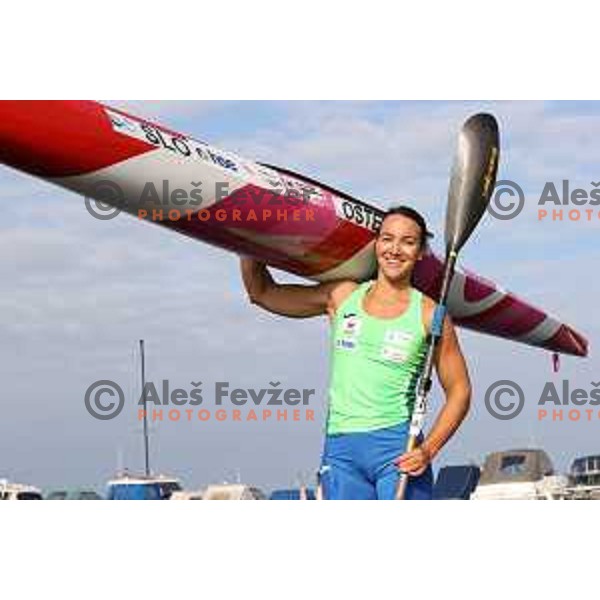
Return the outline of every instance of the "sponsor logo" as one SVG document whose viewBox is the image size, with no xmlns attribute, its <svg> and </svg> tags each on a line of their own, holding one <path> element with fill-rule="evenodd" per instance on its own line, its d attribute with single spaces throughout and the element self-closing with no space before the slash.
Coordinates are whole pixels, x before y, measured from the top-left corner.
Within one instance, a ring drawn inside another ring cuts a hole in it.
<svg viewBox="0 0 600 600">
<path fill-rule="evenodd" d="M 396 347 L 388 346 L 383 346 L 381 355 L 384 359 L 392 361 L 392 362 L 401 363 L 406 361 L 408 357 L 408 353 L 404 350 Z"/>
<path fill-rule="evenodd" d="M 347 314 L 343 316 L 342 332 L 344 336 L 356 336 L 359 334 L 361 327 L 361 321 L 356 314 Z"/>
<path fill-rule="evenodd" d="M 354 350 L 356 347 L 356 343 L 354 340 L 350 339 L 346 339 L 342 338 L 343 339 L 338 339 L 336 342 L 336 347 L 340 349 L 347 350 Z"/>
<path fill-rule="evenodd" d="M 384 337 L 384 343 L 399 346 L 408 346 L 414 339 L 414 334 L 401 330 L 387 330 Z"/>
</svg>

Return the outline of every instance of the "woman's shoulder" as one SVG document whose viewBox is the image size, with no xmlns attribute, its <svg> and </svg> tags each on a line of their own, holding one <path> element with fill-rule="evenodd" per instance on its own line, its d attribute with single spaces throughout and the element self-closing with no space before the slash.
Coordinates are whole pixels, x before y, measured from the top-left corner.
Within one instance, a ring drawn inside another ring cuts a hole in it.
<svg viewBox="0 0 600 600">
<path fill-rule="evenodd" d="M 425 331 L 429 331 L 433 317 L 435 309 L 437 303 L 430 297 L 423 292 L 419 292 L 421 297 L 422 319 Z"/>
<path fill-rule="evenodd" d="M 426 331 L 429 331 L 430 329 L 437 303 L 434 299 L 422 292 L 421 291 L 422 305 L 422 318 Z M 447 312 L 444 320 L 451 324 L 452 320 L 450 316 Z"/>
<path fill-rule="evenodd" d="M 436 304 L 437 304 L 435 300 L 423 292 L 421 292 L 415 288 L 412 289 L 419 294 L 420 294 L 423 308 L 425 308 L 432 311 L 435 309 Z"/>
<path fill-rule="evenodd" d="M 357 290 L 365 284 L 363 283 L 359 283 L 355 281 L 351 280 L 345 280 L 340 282 L 332 289 L 331 295 L 333 302 L 334 306 L 339 307 L 353 292 Z"/>
<path fill-rule="evenodd" d="M 346 302 L 355 291 L 369 283 L 369 282 L 360 283 L 352 280 L 341 280 L 331 289 L 328 310 L 329 316 L 333 318 L 338 309 Z"/>
</svg>

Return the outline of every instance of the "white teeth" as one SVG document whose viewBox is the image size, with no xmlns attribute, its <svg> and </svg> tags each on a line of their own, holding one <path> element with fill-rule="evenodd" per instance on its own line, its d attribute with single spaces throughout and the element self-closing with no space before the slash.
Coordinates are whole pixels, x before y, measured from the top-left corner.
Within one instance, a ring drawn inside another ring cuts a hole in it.
<svg viewBox="0 0 600 600">
<path fill-rule="evenodd" d="M 405 263 L 405 259 L 395 258 L 385 258 L 384 256 L 385 263 L 389 266 L 393 267 L 397 267 L 401 266 Z"/>
</svg>

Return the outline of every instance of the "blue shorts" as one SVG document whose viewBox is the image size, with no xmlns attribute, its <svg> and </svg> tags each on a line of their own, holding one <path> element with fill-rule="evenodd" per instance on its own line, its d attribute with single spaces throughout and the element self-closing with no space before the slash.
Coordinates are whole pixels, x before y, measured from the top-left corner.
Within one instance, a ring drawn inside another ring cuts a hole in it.
<svg viewBox="0 0 600 600">
<path fill-rule="evenodd" d="M 320 474 L 323 498 L 328 500 L 337 499 L 394 500 L 396 491 L 401 472 L 395 462 L 406 450 L 409 424 L 403 423 L 393 427 L 364 432 L 336 434 L 326 436 Z M 426 471 L 418 477 L 410 477 L 405 499 L 432 500 L 433 476 L 431 464 Z"/>
</svg>

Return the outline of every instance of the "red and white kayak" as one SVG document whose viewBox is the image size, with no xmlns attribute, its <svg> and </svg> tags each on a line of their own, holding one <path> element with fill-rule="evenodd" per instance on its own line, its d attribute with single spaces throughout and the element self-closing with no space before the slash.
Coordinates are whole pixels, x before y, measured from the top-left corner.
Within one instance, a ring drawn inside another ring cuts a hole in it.
<svg viewBox="0 0 600 600">
<path fill-rule="evenodd" d="M 281 269 L 317 281 L 347 278 L 363 280 L 375 273 L 374 237 L 384 211 L 323 184 L 281 168 L 260 164 L 94 101 L 4 101 L 0 103 L 0 162 L 87 196 L 108 202 L 127 212 L 236 253 L 253 256 Z M 448 303 L 450 313 L 460 326 L 565 354 L 587 356 L 588 341 L 570 327 L 486 279 L 458 269 L 454 278 Z M 413 285 L 436 299 L 440 286 L 443 263 L 433 252 L 417 265 Z"/>
</svg>

